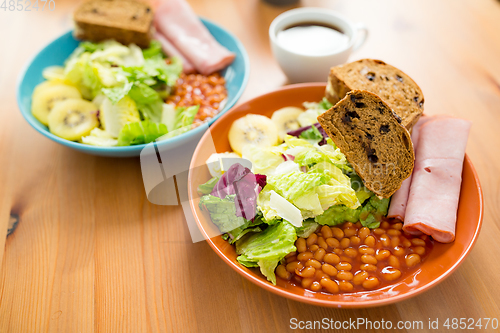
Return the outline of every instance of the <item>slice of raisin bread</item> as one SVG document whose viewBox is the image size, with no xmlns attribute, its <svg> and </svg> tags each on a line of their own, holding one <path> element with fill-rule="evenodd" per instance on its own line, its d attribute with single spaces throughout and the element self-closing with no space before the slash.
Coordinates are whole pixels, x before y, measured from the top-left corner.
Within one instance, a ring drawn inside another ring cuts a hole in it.
<svg viewBox="0 0 500 333">
<path fill-rule="evenodd" d="M 318 121 L 329 136 L 345 155 L 347 159 L 352 165 L 357 174 L 361 177 L 366 187 L 380 197 L 388 198 L 400 187 L 404 179 L 410 176 L 413 170 L 414 158 L 413 147 L 409 132 L 401 124 L 401 120 L 381 98 L 371 92 L 359 90 L 354 90 L 347 93 L 345 97 L 329 110 L 318 117 Z"/>
<path fill-rule="evenodd" d="M 150 45 L 152 24 L 153 20 L 153 10 L 147 3 L 139 1 L 129 0 L 91 0 L 83 3 L 78 7 L 74 14 L 75 28 L 75 36 L 77 39 L 88 40 L 96 42 L 112 39 L 126 45 L 133 43 L 141 47 L 145 48 Z"/>
<path fill-rule="evenodd" d="M 424 97 L 420 88 L 410 77 L 400 70 L 379 60 L 367 59 L 363 59 L 351 63 L 331 68 L 326 91 L 326 97 L 333 105 L 341 99 L 350 91 L 355 89 L 360 90 L 365 90 L 374 93 L 384 100 L 391 108 L 402 120 L 402 125 L 410 130 L 420 117 L 423 112 Z"/>
</svg>

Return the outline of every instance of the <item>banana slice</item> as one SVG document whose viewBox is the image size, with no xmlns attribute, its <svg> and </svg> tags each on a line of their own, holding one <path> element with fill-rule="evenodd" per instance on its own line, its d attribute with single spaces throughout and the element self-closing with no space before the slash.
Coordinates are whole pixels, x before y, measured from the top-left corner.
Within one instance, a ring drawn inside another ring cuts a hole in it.
<svg viewBox="0 0 500 333">
<path fill-rule="evenodd" d="M 45 125 L 48 125 L 48 116 L 55 105 L 59 102 L 69 99 L 81 99 L 81 94 L 75 87 L 66 85 L 51 81 L 47 81 L 38 85 L 33 92 L 32 101 L 32 115 Z"/>
<path fill-rule="evenodd" d="M 278 131 L 273 121 L 267 117 L 261 115 L 249 114 L 237 120 L 233 123 L 229 131 L 228 137 L 231 148 L 236 152 L 241 155 L 242 150 L 245 145 L 251 144 L 262 147 L 277 145 L 278 141 Z"/>
<path fill-rule="evenodd" d="M 117 103 L 113 105 L 111 101 L 107 97 L 102 103 L 100 109 L 101 112 L 99 116 L 104 129 L 111 135 L 116 138 L 118 137 L 121 130 L 125 124 L 132 122 L 137 122 L 141 121 L 139 113 L 136 104 L 130 97 L 126 96 Z"/>
<path fill-rule="evenodd" d="M 287 132 L 297 129 L 301 127 L 297 119 L 304 111 L 303 109 L 296 107 L 284 107 L 274 112 L 271 118 L 275 124 L 278 130 L 278 137 L 282 142 Z"/>
<path fill-rule="evenodd" d="M 75 141 L 79 139 L 83 136 L 89 135 L 92 129 L 96 128 L 99 124 L 97 116 L 97 106 L 90 102 L 82 99 L 67 99 L 67 100 L 57 103 L 48 116 L 48 123 L 50 132 L 60 137 L 68 140 Z"/>
</svg>

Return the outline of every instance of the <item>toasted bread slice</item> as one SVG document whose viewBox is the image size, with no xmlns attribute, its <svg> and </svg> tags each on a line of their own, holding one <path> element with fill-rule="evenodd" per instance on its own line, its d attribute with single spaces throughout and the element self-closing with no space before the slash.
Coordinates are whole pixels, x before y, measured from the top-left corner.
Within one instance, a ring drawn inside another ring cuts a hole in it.
<svg viewBox="0 0 500 333">
<path fill-rule="evenodd" d="M 414 154 L 413 147 L 409 132 L 401 124 L 401 120 L 381 98 L 371 92 L 359 90 L 354 90 L 347 93 L 345 97 L 329 110 L 318 117 L 318 121 L 333 141 L 342 151 L 357 173 L 362 179 L 366 187 L 380 197 L 388 198 L 400 187 L 404 179 L 408 178 L 412 173 L 414 161 Z"/>
<path fill-rule="evenodd" d="M 423 112 L 424 97 L 420 88 L 410 77 L 400 70 L 379 60 L 366 59 L 331 68 L 326 93 L 327 98 L 333 105 L 341 99 L 350 91 L 355 89 L 360 90 L 365 90 L 374 93 L 384 100 L 389 106 L 402 120 L 402 125 L 410 131 L 413 126 L 418 120 Z"/>
<path fill-rule="evenodd" d="M 151 31 L 153 19 L 153 10 L 149 5 L 141 1 L 127 0 L 91 0 L 83 3 L 74 13 L 75 29 L 75 38 L 97 42 L 105 40 L 112 39 L 126 45 L 133 43 L 141 47 L 145 48 L 149 46 L 151 39 Z"/>
</svg>

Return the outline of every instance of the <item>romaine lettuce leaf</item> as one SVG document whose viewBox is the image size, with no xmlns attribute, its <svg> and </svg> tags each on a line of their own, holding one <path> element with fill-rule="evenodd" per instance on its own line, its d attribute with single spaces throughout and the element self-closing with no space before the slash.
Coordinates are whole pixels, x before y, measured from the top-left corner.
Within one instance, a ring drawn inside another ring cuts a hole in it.
<svg viewBox="0 0 500 333">
<path fill-rule="evenodd" d="M 199 104 L 194 106 L 187 107 L 179 107 L 175 108 L 175 114 L 171 116 L 167 117 L 161 117 L 166 123 L 167 128 L 172 128 L 167 135 L 166 135 L 160 139 L 165 139 L 177 136 L 190 130 L 194 121 L 194 119 L 199 109 Z M 163 113 L 172 109 L 170 108 L 166 108 L 162 106 Z"/>
<path fill-rule="evenodd" d="M 160 42 L 156 40 L 152 40 L 149 47 L 147 49 L 143 49 L 142 51 L 144 59 L 146 59 L 158 56 L 159 54 L 160 56 L 163 54 L 162 51 L 162 47 Z"/>
<path fill-rule="evenodd" d="M 242 237 L 236 244 L 236 251 L 239 255 L 237 258 L 238 262 L 248 267 L 254 267 L 259 266 L 263 275 L 274 284 L 276 284 L 276 279 L 274 271 L 279 261 L 283 259 L 287 254 L 296 250 L 294 243 L 297 238 L 295 228 L 289 223 L 285 221 L 268 227 L 263 231 L 259 233 L 253 234 L 248 237 Z"/>
<path fill-rule="evenodd" d="M 282 155 L 284 151 L 284 146 L 263 147 L 259 147 L 252 145 L 245 145 L 242 152 L 242 157 L 252 162 L 252 171 L 255 173 L 269 175 L 273 173 L 280 164 L 284 162 Z"/>
<path fill-rule="evenodd" d="M 121 130 L 118 137 L 118 146 L 124 146 L 142 144 L 152 142 L 167 133 L 167 129 L 165 125 L 160 123 L 154 123 L 147 120 L 139 122 L 135 122 L 126 124 Z"/>
<path fill-rule="evenodd" d="M 236 216 L 236 209 L 234 200 L 235 200 L 236 195 L 229 195 L 222 199 L 218 197 L 209 194 L 202 197 L 199 203 L 200 208 L 209 212 L 212 221 L 223 234 L 245 225 L 248 222 L 242 217 Z"/>
<path fill-rule="evenodd" d="M 327 183 L 329 179 L 329 177 L 323 174 L 315 173 L 305 173 L 298 171 L 294 171 L 289 173 L 273 176 L 269 176 L 267 179 L 268 186 L 271 185 L 273 189 L 287 200 L 292 201 L 302 196 L 314 191 L 317 186 Z"/>
<path fill-rule="evenodd" d="M 304 221 L 302 227 L 298 228 L 296 228 L 297 237 L 307 238 L 308 237 L 314 232 L 318 229 L 319 225 L 318 223 L 313 220 L 315 219 L 308 219 Z"/>
<path fill-rule="evenodd" d="M 102 93 L 109 98 L 112 103 L 115 104 L 117 103 L 128 94 L 134 84 L 131 82 L 126 82 L 123 86 L 119 86 L 111 88 L 102 88 Z"/>
<path fill-rule="evenodd" d="M 198 192 L 204 195 L 210 194 L 220 178 L 218 177 L 214 177 L 205 183 L 198 186 Z"/>
</svg>

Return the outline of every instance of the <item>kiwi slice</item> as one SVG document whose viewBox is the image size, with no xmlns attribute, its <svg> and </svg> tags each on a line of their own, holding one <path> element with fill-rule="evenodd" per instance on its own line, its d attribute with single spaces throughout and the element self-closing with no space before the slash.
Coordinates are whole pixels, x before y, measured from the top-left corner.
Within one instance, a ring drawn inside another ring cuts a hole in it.
<svg viewBox="0 0 500 333">
<path fill-rule="evenodd" d="M 79 140 L 83 136 L 89 135 L 92 129 L 96 128 L 99 124 L 97 116 L 97 107 L 91 102 L 81 99 L 68 99 L 56 104 L 53 108 L 48 117 L 48 123 L 50 132 L 62 138 L 73 141 Z"/>
</svg>

